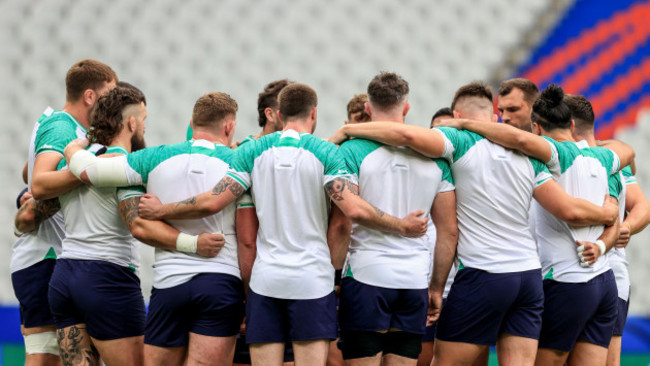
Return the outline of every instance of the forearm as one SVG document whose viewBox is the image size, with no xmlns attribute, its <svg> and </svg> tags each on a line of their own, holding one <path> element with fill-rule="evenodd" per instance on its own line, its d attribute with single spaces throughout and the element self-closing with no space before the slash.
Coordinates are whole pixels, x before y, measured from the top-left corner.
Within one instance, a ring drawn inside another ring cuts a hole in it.
<svg viewBox="0 0 650 366">
<path fill-rule="evenodd" d="M 620 225 L 618 221 L 614 225 L 606 226 L 603 232 L 599 238 L 601 240 L 605 243 L 606 252 L 610 250 L 615 244 L 619 236 L 620 232 Z M 601 255 L 603 254 L 605 253 L 601 253 Z"/>
<path fill-rule="evenodd" d="M 620 159 L 620 163 L 619 170 L 628 165 L 632 165 L 634 162 L 635 153 L 633 149 L 628 145 L 620 141 L 616 140 L 608 140 L 604 141 L 599 141 L 599 145 L 607 148 L 613 151 Z"/>
<path fill-rule="evenodd" d="M 638 184 L 628 184 L 626 187 L 626 209 L 628 213 L 624 220 L 623 224 L 628 225 L 630 230 L 630 234 L 636 234 L 642 231 L 650 222 L 650 203 Z"/>
<path fill-rule="evenodd" d="M 69 165 L 71 173 L 86 183 L 99 187 L 120 187 L 142 183 L 140 182 L 130 182 L 126 174 L 127 161 L 125 156 L 100 158 L 85 150 L 78 150 L 71 156 Z"/>
<path fill-rule="evenodd" d="M 596 205 L 588 201 L 582 199 L 572 198 L 570 203 L 570 207 L 566 212 L 567 217 L 561 218 L 569 224 L 573 226 L 609 225 L 614 224 L 617 220 L 617 215 L 612 215 L 605 207 Z"/>
<path fill-rule="evenodd" d="M 328 245 L 330 250 L 332 263 L 335 269 L 338 270 L 342 269 L 349 247 L 352 222 L 340 211 L 340 209 L 334 204 L 330 216 L 330 220 L 328 228 L 327 237 Z"/>
<path fill-rule="evenodd" d="M 438 293 L 442 293 L 444 289 L 449 273 L 452 267 L 456 252 L 457 242 L 457 232 L 443 232 L 437 231 L 437 238 L 434 253 L 434 260 L 431 280 L 430 285 L 430 291 Z"/>
<path fill-rule="evenodd" d="M 56 171 L 40 172 L 34 175 L 31 184 L 31 191 L 34 198 L 38 200 L 46 200 L 58 197 L 84 184 L 76 178 L 69 170 Z"/>
<path fill-rule="evenodd" d="M 357 209 L 351 212 L 346 214 L 351 221 L 355 223 L 375 230 L 397 234 L 403 234 L 401 224 L 399 219 L 388 214 L 360 198 L 357 198 L 354 203 L 357 207 Z"/>
<path fill-rule="evenodd" d="M 29 232 L 34 230 L 45 220 L 52 216 L 60 210 L 59 200 L 55 198 L 47 200 L 35 200 L 32 197 L 21 206 L 15 218 L 15 225 L 18 230 L 22 232 Z"/>
<path fill-rule="evenodd" d="M 548 143 L 541 137 L 506 124 L 502 123 L 492 123 L 470 120 L 465 120 L 461 126 L 465 129 L 471 131 L 483 136 L 489 140 L 504 147 L 517 150 L 524 154 L 532 157 L 544 162 L 548 162 L 551 158 L 552 151 Z"/>
<path fill-rule="evenodd" d="M 256 256 L 256 241 L 259 224 L 256 213 L 254 208 L 241 208 L 237 210 L 236 217 L 236 231 L 238 243 L 238 259 L 241 275 L 245 290 L 247 291 L 250 281 L 253 266 Z"/>
<path fill-rule="evenodd" d="M 194 219 L 206 217 L 215 214 L 221 210 L 226 206 L 216 205 L 215 198 L 210 192 L 206 192 L 197 196 L 191 197 L 183 201 L 165 204 L 161 206 L 159 213 L 158 219 L 164 220 L 173 219 Z"/>
<path fill-rule="evenodd" d="M 137 217 L 133 219 L 130 229 L 131 233 L 135 238 L 148 245 L 158 248 L 168 250 L 177 250 L 176 243 L 180 231 L 161 221 L 153 220 L 147 220 L 140 217 Z"/>
<path fill-rule="evenodd" d="M 442 156 L 445 147 L 443 138 L 439 131 L 435 131 L 418 126 L 389 122 L 368 122 L 357 124 L 349 124 L 342 127 L 342 131 L 349 137 L 363 138 L 380 142 L 384 144 L 395 146 L 407 146 L 423 155 L 434 158 Z"/>
</svg>

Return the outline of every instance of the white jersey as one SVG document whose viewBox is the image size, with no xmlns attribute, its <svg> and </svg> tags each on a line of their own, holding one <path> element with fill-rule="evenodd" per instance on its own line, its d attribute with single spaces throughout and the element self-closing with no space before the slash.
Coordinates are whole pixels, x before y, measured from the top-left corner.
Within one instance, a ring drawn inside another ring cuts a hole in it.
<svg viewBox="0 0 650 366">
<path fill-rule="evenodd" d="M 629 301 L 630 287 L 630 280 L 628 268 L 629 264 L 626 258 L 625 248 L 621 248 L 613 247 L 607 254 L 609 262 L 615 276 L 618 292 L 618 297 L 626 301 Z M 620 222 L 624 222 L 626 211 L 625 212 L 626 200 L 627 186 L 633 184 L 638 184 L 635 177 L 632 173 L 630 166 L 627 166 L 619 172 L 622 183 L 622 189 L 618 200 L 619 208 L 619 216 Z"/>
<path fill-rule="evenodd" d="M 478 269 L 493 273 L 521 272 L 540 268 L 540 263 L 535 242 L 529 230 L 528 214 L 534 189 L 552 178 L 548 170 L 542 162 L 525 156 L 518 152 L 504 148 L 475 133 L 444 127 L 434 129 L 441 133 L 445 142 L 444 157 L 450 161 L 456 187 L 457 209 L 459 236 L 457 253 L 459 261 L 459 270 L 465 267 Z"/>
<path fill-rule="evenodd" d="M 28 154 L 28 186 L 30 190 L 35 159 L 40 154 L 46 152 L 52 152 L 59 153 L 63 159 L 63 150 L 68 143 L 79 137 L 85 137 L 86 129 L 68 113 L 54 110 L 49 106 L 35 124 L 31 137 Z M 28 267 L 48 258 L 55 259 L 61 254 L 61 244 L 65 235 L 63 218 L 62 213 L 58 212 L 51 217 L 45 220 L 33 231 L 25 234 L 16 241 L 12 248 L 13 252 L 10 267 L 12 273 Z"/>
<path fill-rule="evenodd" d="M 63 241 L 63 250 L 59 258 L 65 259 L 86 260 L 98 260 L 113 263 L 130 269 L 137 274 L 140 261 L 139 254 L 140 242 L 134 238 L 122 220 L 118 210 L 118 205 L 121 200 L 142 194 L 141 187 L 117 188 L 111 187 L 103 188 L 84 185 L 59 197 L 65 224 L 66 237 Z M 115 153 L 126 155 L 126 150 L 121 147 L 113 146 L 107 148 L 106 153 L 111 154 Z"/>
<path fill-rule="evenodd" d="M 348 177 L 347 170 L 334 145 L 310 134 L 300 134 L 292 130 L 266 135 L 256 141 L 248 142 L 237 149 L 235 158 L 228 175 L 239 182 L 246 190 L 250 187 L 259 222 L 257 241 L 257 254 L 252 271 L 250 287 L 256 294 L 283 299 L 314 299 L 323 297 L 332 292 L 334 287 L 334 271 L 326 238 L 328 223 L 329 200 L 323 188 L 329 182 L 339 177 Z"/>
<path fill-rule="evenodd" d="M 599 147 L 586 147 L 581 149 L 575 142 L 567 141 L 561 142 L 545 137 L 553 151 L 551 160 L 546 164 L 558 183 L 570 196 L 586 200 L 596 205 L 602 205 L 608 193 L 618 198 L 620 190 L 620 181 L 616 173 L 619 168 L 619 161 L 617 156 L 609 150 Z M 586 268 L 581 266 L 576 249 L 576 240 L 594 242 L 599 238 L 605 228 L 601 225 L 581 227 L 573 227 L 558 219 L 536 203 L 536 220 L 535 227 L 545 279 L 551 279 L 561 282 L 577 283 L 586 282 L 610 269 L 609 262 L 607 256 L 602 256 L 592 265 Z M 610 190 L 610 182 L 613 186 Z M 611 174 L 612 182 L 609 181 Z"/>
<path fill-rule="evenodd" d="M 426 158 L 408 148 L 386 146 L 376 142 L 360 139 L 353 139 L 342 144 L 339 150 L 346 163 L 348 170 L 359 187 L 359 195 L 370 204 L 395 217 L 403 217 L 416 210 L 423 210 L 428 216 L 437 192 L 454 190 L 453 181 L 448 163 L 443 160 Z M 368 228 L 357 224 L 353 224 L 348 265 L 345 271 L 346 275 L 366 284 L 378 287 L 400 289 L 428 289 L 428 277 L 432 267 L 431 245 L 427 235 L 417 238 L 409 238 Z"/>
<path fill-rule="evenodd" d="M 229 164 L 234 153 L 229 147 L 204 140 L 191 140 L 180 143 L 146 148 L 130 154 L 125 158 L 127 177 L 130 185 L 142 184 L 146 185 L 146 191 L 157 196 L 163 204 L 180 201 L 212 189 L 228 171 Z M 173 287 L 184 283 L 201 273 L 222 273 L 241 278 L 238 262 L 235 226 L 235 204 L 233 203 L 218 213 L 201 219 L 183 220 L 167 220 L 168 223 L 180 231 L 192 235 L 198 235 L 205 232 L 214 233 L 223 233 L 226 242 L 216 257 L 208 258 L 192 253 L 155 249 L 153 287 L 160 289 Z"/>
</svg>

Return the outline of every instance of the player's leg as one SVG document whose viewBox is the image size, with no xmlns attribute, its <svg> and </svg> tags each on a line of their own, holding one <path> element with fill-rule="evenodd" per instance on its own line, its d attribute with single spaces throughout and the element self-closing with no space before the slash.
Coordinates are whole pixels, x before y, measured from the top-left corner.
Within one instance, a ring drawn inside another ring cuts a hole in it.
<svg viewBox="0 0 650 366">
<path fill-rule="evenodd" d="M 135 336 L 133 337 L 128 337 L 111 340 L 99 340 L 92 337 L 92 341 L 102 358 L 106 366 L 131 366 L 142 365 L 144 361 L 144 352 L 143 345 L 144 336 Z"/>
<path fill-rule="evenodd" d="M 497 354 L 500 365 L 534 365 L 539 337 L 541 331 L 544 295 L 541 271 L 537 269 L 513 274 L 514 277 L 519 279 L 518 283 L 519 289 L 517 299 L 506 314 L 502 323 L 501 333 L 497 342 Z"/>
<path fill-rule="evenodd" d="M 605 365 L 606 363 L 608 349 L 604 347 L 596 345 L 592 343 L 580 340 L 575 345 L 573 350 L 569 355 L 567 363 L 568 366 L 591 365 Z"/>
<path fill-rule="evenodd" d="M 385 335 L 383 352 L 383 360 L 382 364 L 386 366 L 416 366 L 418 361 L 418 355 L 420 354 L 422 343 L 422 335 L 403 331 L 394 331 L 388 333 Z"/>
<path fill-rule="evenodd" d="M 618 312 L 616 321 L 614 327 L 613 336 L 612 336 L 608 350 L 607 363 L 608 366 L 619 366 L 620 364 L 621 349 L 622 343 L 622 336 L 627 317 L 629 305 L 629 296 L 627 301 L 619 297 L 617 300 L 618 304 Z"/>
<path fill-rule="evenodd" d="M 59 352 L 63 365 L 80 365 L 87 366 L 99 364 L 100 357 L 99 353 L 93 344 L 86 328 L 86 324 L 77 324 L 57 329 L 57 340 L 59 347 Z"/>
<path fill-rule="evenodd" d="M 287 304 L 288 300 L 279 299 L 256 294 L 253 289 L 249 289 L 248 296 L 246 303 L 246 342 L 248 343 L 251 360 L 251 364 L 255 366 L 259 365 L 264 366 L 279 366 L 283 364 L 284 356 L 285 342 L 288 340 L 289 324 L 287 317 Z"/>
<path fill-rule="evenodd" d="M 231 365 L 233 359 L 236 341 L 236 336 L 224 337 L 216 337 L 203 335 L 190 332 L 189 337 L 189 341 L 188 356 L 186 366 L 209 364 L 217 366 L 223 365 L 224 366 Z"/>
<path fill-rule="evenodd" d="M 489 351 L 489 347 L 485 345 L 467 343 L 443 341 L 439 339 L 435 339 L 434 356 L 433 365 L 441 366 L 452 365 L 472 365 L 479 361 L 484 353 Z"/>
<path fill-rule="evenodd" d="M 330 339 L 319 339 L 321 340 L 303 341 L 296 341 L 292 342 L 294 353 L 294 362 L 296 366 L 309 365 L 321 365 L 325 366 L 327 361 L 327 356 L 330 344 Z"/>
<path fill-rule="evenodd" d="M 24 269 L 16 271 L 11 275 L 14 292 L 19 302 L 21 325 L 21 332 L 24 338 L 26 355 L 25 356 L 25 364 L 29 366 L 39 366 L 60 365 L 60 361 L 56 339 L 56 330 L 54 317 L 50 311 L 48 296 L 49 283 L 56 261 L 52 259 L 47 259 Z"/>
<path fill-rule="evenodd" d="M 622 342 L 622 336 L 614 335 L 610 341 L 610 345 L 608 349 L 607 360 L 607 366 L 619 366 L 620 362 Z"/>
<path fill-rule="evenodd" d="M 255 343 L 249 344 L 251 359 L 251 364 L 254 366 L 279 366 L 283 364 L 284 350 L 284 342 L 273 342 L 271 343 Z"/>
<path fill-rule="evenodd" d="M 185 359 L 187 352 L 187 347 L 160 347 L 149 344 L 144 344 L 144 364 L 147 366 L 180 366 L 184 365 Z"/>
<path fill-rule="evenodd" d="M 383 364 L 388 366 L 407 365 L 415 366 L 422 349 L 422 341 L 426 328 L 426 323 L 428 304 L 428 289 L 402 289 L 397 291 L 399 295 L 397 299 L 392 305 L 392 317 L 389 332 L 385 335 L 383 349 Z"/>
<path fill-rule="evenodd" d="M 327 359 L 326 365 L 329 366 L 343 366 L 344 364 L 343 358 L 340 350 L 337 345 L 338 341 L 338 337 L 337 339 L 331 342 L 330 342 Z"/>
<path fill-rule="evenodd" d="M 292 342 L 295 365 L 299 366 L 306 365 L 320 365 L 325 366 L 329 349 L 330 341 L 337 338 L 336 309 L 336 296 L 334 291 L 320 298 L 303 300 L 289 300 L 287 303 L 287 319 L 289 326 L 289 337 Z"/>
</svg>

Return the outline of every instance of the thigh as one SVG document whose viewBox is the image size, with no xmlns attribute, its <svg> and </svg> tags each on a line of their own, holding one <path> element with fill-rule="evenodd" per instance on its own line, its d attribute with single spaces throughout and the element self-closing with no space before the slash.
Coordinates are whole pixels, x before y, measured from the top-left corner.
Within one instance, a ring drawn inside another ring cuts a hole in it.
<svg viewBox="0 0 650 366">
<path fill-rule="evenodd" d="M 390 329 L 392 314 L 390 304 L 394 302 L 398 296 L 398 290 L 380 288 L 362 283 L 352 278 L 347 277 L 342 280 L 340 306 L 339 305 L 340 326 L 342 331 L 386 331 Z"/>
<path fill-rule="evenodd" d="M 47 259 L 27 268 L 15 272 L 11 274 L 12 283 L 16 297 L 19 302 L 19 306 L 21 321 L 25 328 L 39 327 L 41 326 L 54 325 L 55 321 L 50 309 L 48 295 L 49 286 L 48 285 L 55 267 L 56 260 L 52 259 Z"/>
<path fill-rule="evenodd" d="M 222 337 L 206 336 L 190 332 L 189 337 L 189 343 L 187 359 L 187 365 L 204 365 L 209 364 L 217 366 L 229 366 L 233 361 L 236 340 L 236 336 Z"/>
<path fill-rule="evenodd" d="M 171 347 L 167 348 L 146 344 L 144 346 L 144 364 L 147 366 L 184 366 L 187 351 L 187 347 Z"/>
<path fill-rule="evenodd" d="M 541 270 L 534 270 L 521 273 L 520 291 L 515 302 L 506 314 L 499 334 L 506 334 L 538 340 L 541 331 L 542 321 L 542 315 L 544 308 L 544 295 Z"/>
<path fill-rule="evenodd" d="M 434 346 L 434 365 L 471 365 L 480 360 L 482 356 L 489 348 L 488 346 L 484 345 L 456 342 L 449 342 L 437 339 L 436 340 Z"/>
<path fill-rule="evenodd" d="M 321 340 L 303 341 L 296 341 L 292 342 L 294 353 L 295 363 L 299 365 L 320 365 L 325 366 L 326 364 L 330 341 L 328 338 L 328 340 L 320 339 Z"/>
<path fill-rule="evenodd" d="M 67 328 L 76 324 L 85 324 L 86 319 L 83 313 L 78 309 L 71 289 L 78 286 L 78 276 L 68 260 L 61 259 L 55 268 L 49 284 L 48 299 L 50 309 L 55 320 L 57 329 Z"/>
<path fill-rule="evenodd" d="M 331 293 L 321 298 L 304 300 L 288 300 L 287 311 L 288 324 L 290 325 L 289 332 L 290 340 L 295 343 L 297 341 L 310 341 L 322 339 L 332 340 L 337 338 L 337 331 L 336 296 L 334 292 Z"/>
<path fill-rule="evenodd" d="M 102 359 L 106 366 L 135 366 L 142 365 L 144 361 L 144 349 L 143 336 L 137 336 L 133 337 L 129 337 L 112 340 L 99 340 L 92 338 L 93 343 L 97 349 Z"/>
<path fill-rule="evenodd" d="M 84 324 L 77 324 L 63 328 L 57 329 L 57 339 L 61 360 L 64 365 L 95 365 L 99 364 L 99 353 L 93 344 Z"/>
</svg>

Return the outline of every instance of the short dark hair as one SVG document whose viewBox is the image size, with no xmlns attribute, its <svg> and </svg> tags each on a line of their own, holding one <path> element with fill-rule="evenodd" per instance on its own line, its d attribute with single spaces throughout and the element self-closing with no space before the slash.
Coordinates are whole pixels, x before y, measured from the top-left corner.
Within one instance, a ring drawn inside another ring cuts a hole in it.
<svg viewBox="0 0 650 366">
<path fill-rule="evenodd" d="M 98 61 L 90 59 L 84 59 L 74 64 L 68 71 L 65 78 L 66 90 L 66 100 L 73 102 L 78 101 L 82 96 L 85 90 L 90 89 L 96 91 L 101 88 L 107 83 L 118 80 L 116 73 L 107 65 Z"/>
<path fill-rule="evenodd" d="M 449 116 L 453 117 L 453 112 L 451 108 L 447 107 L 442 107 L 444 108 L 441 108 L 437 111 L 434 114 L 431 119 L 431 123 L 432 122 L 437 118 L 441 116 Z"/>
<path fill-rule="evenodd" d="M 491 87 L 486 83 L 482 81 L 475 81 L 468 84 L 461 86 L 456 92 L 452 101 L 451 108 L 452 112 L 454 110 L 458 101 L 462 98 L 469 97 L 476 97 L 488 99 L 491 103 L 493 100 L 493 95 Z"/>
<path fill-rule="evenodd" d="M 223 119 L 229 115 L 235 115 L 238 110 L 238 105 L 236 101 L 226 93 L 218 92 L 211 93 L 208 93 L 200 97 L 196 102 L 193 109 L 192 117 L 192 121 L 195 126 L 209 126 L 220 123 Z"/>
<path fill-rule="evenodd" d="M 384 71 L 374 77 L 370 82 L 367 89 L 367 93 L 369 101 L 373 106 L 382 109 L 391 108 L 404 100 L 409 95 L 409 84 L 402 77 L 394 73 Z"/>
<path fill-rule="evenodd" d="M 498 96 L 505 96 L 511 93 L 514 88 L 520 89 L 524 95 L 524 99 L 529 106 L 532 106 L 538 97 L 540 93 L 537 85 L 530 80 L 523 78 L 514 78 L 502 82 L 502 83 L 498 91 Z"/>
<path fill-rule="evenodd" d="M 266 108 L 278 109 L 278 96 L 281 90 L 285 87 L 293 82 L 286 79 L 282 79 L 280 80 L 272 81 L 264 87 L 264 90 L 258 94 L 257 108 L 258 110 L 258 122 L 260 127 L 264 127 L 267 122 L 265 111 Z"/>
<path fill-rule="evenodd" d="M 145 97 L 141 90 L 132 84 L 125 81 L 118 81 L 116 84 L 117 88 L 118 87 L 130 88 L 139 92 Z M 143 101 L 144 104 L 147 105 L 146 98 Z"/>
<path fill-rule="evenodd" d="M 583 134 L 586 132 L 593 132 L 595 120 L 595 116 L 592 105 L 587 98 L 582 95 L 576 95 L 564 94 L 564 101 L 571 111 L 571 116 L 575 123 L 575 129 L 579 134 Z"/>
<path fill-rule="evenodd" d="M 304 118 L 308 116 L 313 108 L 316 107 L 318 102 L 317 95 L 314 89 L 305 84 L 299 83 L 292 83 L 281 90 L 278 96 L 279 110 L 284 120 L 295 117 L 300 118 Z"/>
<path fill-rule="evenodd" d="M 564 93 L 562 88 L 556 84 L 552 84 L 542 91 L 540 95 L 533 105 L 532 121 L 540 125 L 543 129 L 548 131 L 559 128 L 566 129 L 570 127 L 571 121 L 571 111 L 566 103 L 563 101 L 564 97 Z"/>
<path fill-rule="evenodd" d="M 123 112 L 126 107 L 130 105 L 137 105 L 144 102 L 145 98 L 141 92 L 135 89 L 122 87 L 116 87 L 107 93 L 99 97 L 97 102 L 93 107 L 90 114 L 90 128 L 87 134 L 90 141 L 98 143 L 102 145 L 108 146 L 114 137 L 118 135 L 123 127 L 123 121 L 124 119 Z"/>
<path fill-rule="evenodd" d="M 348 120 L 352 119 L 351 118 L 352 114 L 361 112 L 360 120 L 370 120 L 370 116 L 366 113 L 365 108 L 365 103 L 368 102 L 368 94 L 364 93 L 354 95 L 347 105 L 347 112 Z"/>
</svg>

